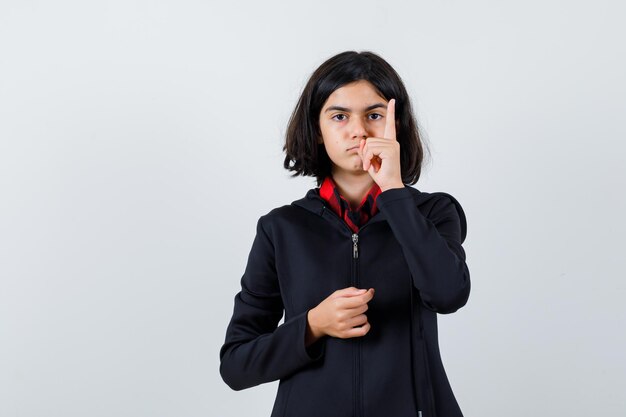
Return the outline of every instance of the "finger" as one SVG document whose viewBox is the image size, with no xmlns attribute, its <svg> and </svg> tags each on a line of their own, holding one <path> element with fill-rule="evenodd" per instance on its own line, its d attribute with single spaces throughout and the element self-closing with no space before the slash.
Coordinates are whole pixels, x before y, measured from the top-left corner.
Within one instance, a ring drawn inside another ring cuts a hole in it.
<svg viewBox="0 0 626 417">
<path fill-rule="evenodd" d="M 347 309 L 351 309 L 359 307 L 368 302 L 373 298 L 375 291 L 372 287 L 367 292 L 363 294 L 350 297 L 346 297 L 339 300 L 338 301 L 340 308 Z"/>
<path fill-rule="evenodd" d="M 366 292 L 366 289 L 359 289 L 355 287 L 349 287 L 341 289 L 335 291 L 332 295 L 333 298 L 340 297 L 350 297 L 363 294 Z"/>
<path fill-rule="evenodd" d="M 377 151 L 380 152 L 380 150 L 375 146 L 371 146 L 373 147 L 364 148 L 364 160 L 366 163 L 364 168 L 365 170 L 369 170 L 370 166 L 374 165 L 375 169 L 380 167 L 380 157 L 373 152 Z"/>
<path fill-rule="evenodd" d="M 369 288 L 367 292 L 361 296 L 363 298 L 363 302 L 366 303 L 372 300 L 375 294 L 375 289 L 373 288 Z"/>
<path fill-rule="evenodd" d="M 377 172 L 379 170 L 382 164 L 382 160 L 381 155 L 386 154 L 390 144 L 389 139 L 373 138 L 368 138 L 367 144 L 363 148 L 362 155 L 363 153 L 362 159 L 368 163 L 364 165 L 364 169 L 368 170 L 370 165 L 374 166 Z"/>
<path fill-rule="evenodd" d="M 371 158 L 367 158 L 368 143 L 366 139 L 362 139 L 362 146 L 360 147 L 361 151 L 360 150 L 361 154 L 360 154 L 363 164 L 363 170 L 369 170 L 370 162 Z"/>
<path fill-rule="evenodd" d="M 375 172 L 378 172 L 380 169 L 382 161 L 379 157 L 375 155 L 371 160 L 370 162 L 371 164 L 374 168 Z"/>
<path fill-rule="evenodd" d="M 372 152 L 370 151 L 368 142 L 366 142 L 363 146 L 362 154 L 363 168 L 364 170 L 368 171 L 369 169 L 371 164 L 371 160 L 373 156 Z"/>
<path fill-rule="evenodd" d="M 357 151 L 358 154 L 362 161 L 363 165 L 363 169 L 365 170 L 365 162 L 363 156 L 363 151 L 365 144 L 366 146 L 366 141 L 365 139 L 361 139 L 359 144 L 359 148 Z"/>
<path fill-rule="evenodd" d="M 350 297 L 343 297 L 336 300 L 336 304 L 339 309 L 346 310 L 350 310 L 359 307 L 368 302 L 361 296 L 354 296 Z"/>
<path fill-rule="evenodd" d="M 363 303 L 363 304 L 353 308 L 343 310 L 344 315 L 340 316 L 342 320 L 347 320 L 353 317 L 355 317 L 364 313 L 368 311 L 369 307 L 367 303 Z"/>
<path fill-rule="evenodd" d="M 366 322 L 363 326 L 359 327 L 355 327 L 344 332 L 343 335 L 344 338 L 361 337 L 368 333 L 371 327 L 370 323 Z"/>
<path fill-rule="evenodd" d="M 345 322 L 346 325 L 348 329 L 354 328 L 355 327 L 364 325 L 367 321 L 367 316 L 364 314 L 360 314 L 360 315 L 353 317 Z"/>
<path fill-rule="evenodd" d="M 395 99 L 390 99 L 387 106 L 386 120 L 384 134 L 383 133 L 384 138 L 389 139 L 396 140 L 395 117 Z"/>
</svg>

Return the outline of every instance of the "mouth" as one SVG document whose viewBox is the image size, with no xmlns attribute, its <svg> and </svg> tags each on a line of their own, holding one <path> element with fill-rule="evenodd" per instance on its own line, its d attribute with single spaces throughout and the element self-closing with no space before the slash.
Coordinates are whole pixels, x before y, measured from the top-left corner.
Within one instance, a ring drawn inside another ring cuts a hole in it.
<svg viewBox="0 0 626 417">
<path fill-rule="evenodd" d="M 348 147 L 347 151 L 354 150 L 352 149 L 357 149 L 360 147 L 357 145 L 354 146 L 349 148 Z"/>
</svg>

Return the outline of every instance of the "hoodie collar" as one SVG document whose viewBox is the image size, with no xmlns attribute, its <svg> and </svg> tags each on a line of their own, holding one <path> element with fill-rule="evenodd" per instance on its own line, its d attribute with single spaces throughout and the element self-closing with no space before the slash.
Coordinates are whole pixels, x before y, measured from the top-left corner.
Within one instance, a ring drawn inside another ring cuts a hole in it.
<svg viewBox="0 0 626 417">
<path fill-rule="evenodd" d="M 450 194 L 443 192 L 434 192 L 430 193 L 421 191 L 411 186 L 405 186 L 412 193 L 415 203 L 419 207 L 439 195 L 442 195 L 450 198 L 454 205 L 460 218 L 461 232 L 461 244 L 465 240 L 467 232 L 466 216 L 459 202 Z M 333 212 L 330 208 L 326 206 L 326 202 L 319 194 L 320 188 L 313 188 L 307 191 L 303 198 L 293 201 L 291 204 L 305 209 L 315 214 L 323 217 L 325 211 Z M 367 224 L 375 222 L 386 220 L 384 213 L 379 211 L 376 215 L 369 220 Z M 339 217 L 335 215 L 339 221 Z"/>
</svg>

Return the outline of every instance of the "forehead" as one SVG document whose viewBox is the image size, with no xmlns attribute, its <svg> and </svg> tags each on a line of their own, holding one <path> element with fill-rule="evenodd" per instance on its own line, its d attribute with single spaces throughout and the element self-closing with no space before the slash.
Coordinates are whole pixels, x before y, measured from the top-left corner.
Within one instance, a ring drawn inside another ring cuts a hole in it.
<svg viewBox="0 0 626 417">
<path fill-rule="evenodd" d="M 346 107 L 355 106 L 357 105 L 365 107 L 376 102 L 381 102 L 386 103 L 387 101 L 381 96 L 370 82 L 365 80 L 359 80 L 346 84 L 334 91 L 333 91 L 324 104 L 323 109 L 331 105 L 342 105 Z"/>
</svg>

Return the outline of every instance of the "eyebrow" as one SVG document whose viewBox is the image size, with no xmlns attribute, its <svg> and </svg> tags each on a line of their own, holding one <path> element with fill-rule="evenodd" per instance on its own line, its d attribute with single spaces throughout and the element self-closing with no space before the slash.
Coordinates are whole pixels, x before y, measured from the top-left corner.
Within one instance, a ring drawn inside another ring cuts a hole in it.
<svg viewBox="0 0 626 417">
<path fill-rule="evenodd" d="M 337 106 L 330 106 L 324 111 L 327 112 L 334 110 L 337 110 L 345 112 L 351 112 L 351 109 L 345 107 Z M 365 108 L 364 111 L 366 112 L 373 109 L 378 108 L 384 108 L 388 107 L 385 104 L 381 103 L 375 103 Z"/>
</svg>

